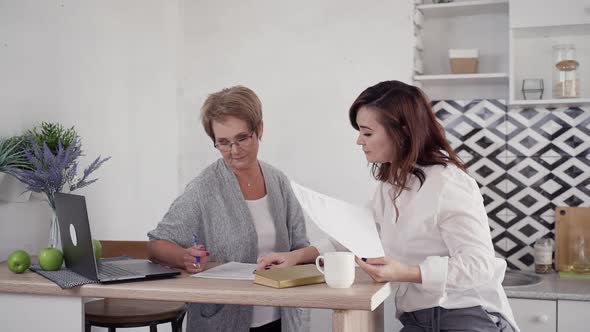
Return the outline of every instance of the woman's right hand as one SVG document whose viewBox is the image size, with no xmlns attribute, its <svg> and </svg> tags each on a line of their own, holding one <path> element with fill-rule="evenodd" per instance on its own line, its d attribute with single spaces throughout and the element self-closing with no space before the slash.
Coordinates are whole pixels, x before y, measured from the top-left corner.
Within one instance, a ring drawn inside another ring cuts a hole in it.
<svg viewBox="0 0 590 332">
<path fill-rule="evenodd" d="M 209 253 L 206 249 L 204 245 L 200 244 L 201 245 L 194 246 L 184 249 L 183 261 L 185 270 L 189 273 L 194 274 L 203 271 L 208 260 Z M 197 257 L 200 257 L 200 270 L 197 262 Z"/>
</svg>

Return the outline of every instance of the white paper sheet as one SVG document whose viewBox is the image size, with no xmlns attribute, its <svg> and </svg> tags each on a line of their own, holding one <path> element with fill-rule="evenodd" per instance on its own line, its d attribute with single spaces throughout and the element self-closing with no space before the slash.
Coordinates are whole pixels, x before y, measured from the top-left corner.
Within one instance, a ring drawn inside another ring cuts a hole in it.
<svg viewBox="0 0 590 332">
<path fill-rule="evenodd" d="M 257 264 L 242 263 L 236 262 L 231 262 L 211 268 L 205 271 L 190 275 L 193 277 L 206 278 L 218 279 L 241 280 L 254 280 L 254 276 L 253 271 L 256 271 Z"/>
<path fill-rule="evenodd" d="M 304 210 L 312 220 L 316 223 L 319 228 L 353 253 L 359 257 L 372 258 L 385 256 L 381 241 L 370 209 L 353 205 L 314 191 L 291 181 L 291 185 L 296 196 Z"/>
</svg>

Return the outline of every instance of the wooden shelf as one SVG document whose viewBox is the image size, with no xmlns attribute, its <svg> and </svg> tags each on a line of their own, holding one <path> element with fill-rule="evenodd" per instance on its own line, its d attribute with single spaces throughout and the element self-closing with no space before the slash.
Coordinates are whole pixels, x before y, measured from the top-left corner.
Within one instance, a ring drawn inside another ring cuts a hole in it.
<svg viewBox="0 0 590 332">
<path fill-rule="evenodd" d="M 508 0 L 473 0 L 471 1 L 453 2 L 449 3 L 435 4 L 427 4 L 417 5 L 416 8 L 421 11 L 425 17 L 446 17 L 459 16 L 474 15 L 487 14 L 508 13 L 509 8 L 509 4 Z"/>
<path fill-rule="evenodd" d="M 569 99 L 553 99 L 531 100 L 513 100 L 508 103 L 511 108 L 524 107 L 558 107 L 581 106 L 590 106 L 590 98 L 571 98 Z"/>
<path fill-rule="evenodd" d="M 479 73 L 477 74 L 453 74 L 431 75 L 415 75 L 413 80 L 424 82 L 422 83 L 434 82 L 439 83 L 462 82 L 478 82 L 485 83 L 483 82 L 492 83 L 508 83 L 508 74 L 504 73 Z"/>
</svg>

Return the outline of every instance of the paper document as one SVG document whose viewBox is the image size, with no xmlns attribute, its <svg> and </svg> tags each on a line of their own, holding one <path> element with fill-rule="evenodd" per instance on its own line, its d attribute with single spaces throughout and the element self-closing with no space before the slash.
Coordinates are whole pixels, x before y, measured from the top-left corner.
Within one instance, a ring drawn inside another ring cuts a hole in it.
<svg viewBox="0 0 590 332">
<path fill-rule="evenodd" d="M 234 262 L 229 262 L 195 274 L 190 275 L 193 277 L 207 278 L 218 279 L 241 280 L 254 280 L 255 275 L 252 272 L 256 270 L 257 264 L 244 263 Z"/>
<path fill-rule="evenodd" d="M 372 258 L 385 256 L 383 247 L 370 209 L 353 205 L 311 190 L 291 181 L 291 185 L 295 194 L 303 209 L 319 228 L 353 253 L 359 257 Z"/>
</svg>

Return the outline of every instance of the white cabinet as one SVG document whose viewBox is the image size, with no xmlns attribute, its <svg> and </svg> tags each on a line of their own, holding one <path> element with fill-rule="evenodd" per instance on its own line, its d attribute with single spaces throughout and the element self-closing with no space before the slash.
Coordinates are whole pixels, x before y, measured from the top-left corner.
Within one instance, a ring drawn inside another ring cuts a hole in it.
<svg viewBox="0 0 590 332">
<path fill-rule="evenodd" d="M 590 74 L 590 42 L 590 0 L 467 0 L 448 3 L 434 4 L 424 0 L 418 2 L 414 17 L 415 46 L 414 51 L 414 81 L 417 86 L 422 87 L 432 99 L 472 99 L 485 98 L 508 99 L 509 107 L 578 106 L 590 104 L 590 85 L 588 81 Z M 555 66 L 552 47 L 559 44 L 575 44 L 579 64 L 580 98 L 557 98 L 553 93 L 553 73 Z M 480 54 L 478 73 L 465 75 L 451 74 L 447 50 L 451 48 L 477 48 Z M 543 98 L 539 100 L 523 100 L 522 84 L 525 79 L 542 79 L 544 86 Z"/>
<path fill-rule="evenodd" d="M 511 306 L 516 321 L 521 331 L 526 332 L 532 331 L 537 332 L 556 332 L 557 326 L 557 303 L 553 300 L 543 300 L 521 299 L 509 298 L 509 302 Z"/>
<path fill-rule="evenodd" d="M 574 301 L 569 301 L 559 300 L 557 305 L 558 319 L 558 332 L 583 332 L 589 330 L 590 322 L 590 302 Z"/>
<path fill-rule="evenodd" d="M 585 46 L 590 44 L 590 0 L 510 0 L 510 41 L 509 100 L 508 104 L 512 107 L 531 107 L 552 106 L 557 107 L 585 105 L 590 104 L 590 86 L 587 80 L 590 74 L 590 50 Z M 579 98 L 559 98 L 553 92 L 553 88 L 556 84 L 553 80 L 553 73 L 555 69 L 555 61 L 553 53 L 553 47 L 560 44 L 573 44 L 576 49 L 576 59 L 580 65 L 577 70 L 580 81 L 580 93 Z M 522 92 L 522 85 L 524 79 L 542 79 L 544 84 L 544 92 L 541 100 L 524 100 Z"/>
<path fill-rule="evenodd" d="M 416 85 L 421 86 L 432 99 L 476 99 L 483 98 L 504 99 L 508 98 L 509 29 L 508 14 L 509 0 L 473 0 L 434 4 L 430 0 L 416 6 L 414 21 L 415 46 L 414 55 L 414 80 Z M 477 74 L 452 74 L 449 60 L 449 50 L 454 48 L 479 49 L 479 62 Z"/>
<path fill-rule="evenodd" d="M 517 28 L 540 27 L 564 25 L 590 24 L 590 0 L 510 0 L 510 28 Z"/>
</svg>

